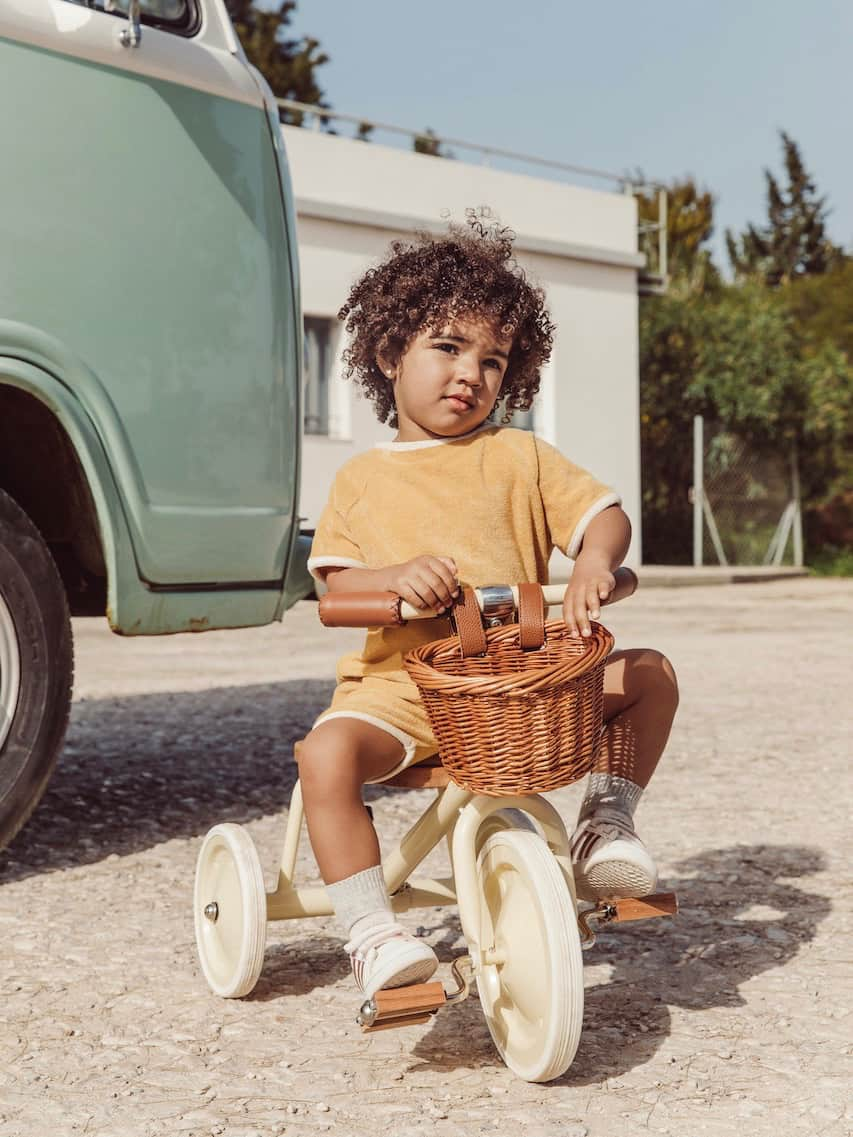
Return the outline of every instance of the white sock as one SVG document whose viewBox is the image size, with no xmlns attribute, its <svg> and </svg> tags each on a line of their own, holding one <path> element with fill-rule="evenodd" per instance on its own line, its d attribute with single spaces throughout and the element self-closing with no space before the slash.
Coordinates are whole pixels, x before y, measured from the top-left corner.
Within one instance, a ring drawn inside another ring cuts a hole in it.
<svg viewBox="0 0 853 1137">
<path fill-rule="evenodd" d="M 340 926 L 347 939 L 371 926 L 393 922 L 394 918 L 381 864 L 362 871 L 326 887 Z"/>
<path fill-rule="evenodd" d="M 579 815 L 579 821 L 584 819 L 601 807 L 617 809 L 632 817 L 644 788 L 628 779 L 606 773 L 591 773 L 589 778 Z"/>
</svg>

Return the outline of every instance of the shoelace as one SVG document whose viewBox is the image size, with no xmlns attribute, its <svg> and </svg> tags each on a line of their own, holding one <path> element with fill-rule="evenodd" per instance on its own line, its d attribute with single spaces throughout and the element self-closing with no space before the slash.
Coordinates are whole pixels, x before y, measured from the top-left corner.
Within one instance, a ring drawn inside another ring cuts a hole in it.
<svg viewBox="0 0 853 1137">
<path fill-rule="evenodd" d="M 369 953 L 376 950 L 386 942 L 392 939 L 405 934 L 405 930 L 399 923 L 389 923 L 366 929 L 362 936 L 349 942 L 344 945 L 344 950 L 351 955 L 357 955 L 364 959 L 368 957 Z"/>
</svg>

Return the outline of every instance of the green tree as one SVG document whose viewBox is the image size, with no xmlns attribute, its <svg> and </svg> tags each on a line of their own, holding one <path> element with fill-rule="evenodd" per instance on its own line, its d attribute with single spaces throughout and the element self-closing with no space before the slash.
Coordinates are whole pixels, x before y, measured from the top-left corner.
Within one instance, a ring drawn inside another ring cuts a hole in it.
<svg viewBox="0 0 853 1137">
<path fill-rule="evenodd" d="M 329 107 L 314 71 L 330 59 L 320 48 L 319 41 L 312 37 L 290 38 L 286 34 L 296 7 L 296 0 L 284 0 L 276 8 L 269 10 L 260 8 L 251 0 L 225 0 L 228 11 L 249 61 L 262 73 L 276 96 L 325 108 Z M 283 121 L 301 127 L 305 115 L 296 111 L 282 111 Z"/>
<path fill-rule="evenodd" d="M 706 409 L 701 400 L 688 393 L 695 368 L 699 334 L 699 310 L 695 298 L 666 294 L 642 299 L 640 307 L 640 383 L 643 559 L 651 563 L 688 563 L 690 556 L 691 510 L 687 491 L 692 482 L 692 418 Z"/>
<path fill-rule="evenodd" d="M 766 169 L 768 225 L 760 229 L 751 224 L 739 238 L 726 230 L 726 243 L 731 264 L 737 278 L 755 278 L 772 287 L 788 284 L 798 278 L 825 273 L 838 263 L 844 254 L 829 239 L 826 232 L 827 205 L 825 197 L 818 196 L 815 184 L 807 172 L 797 145 L 789 135 L 781 130 L 787 186 L 783 188 L 771 172 Z"/>
<path fill-rule="evenodd" d="M 804 511 L 807 556 L 818 552 L 822 544 L 845 545 L 852 530 L 853 478 L 853 261 L 828 241 L 825 230 L 826 206 L 807 173 L 795 143 L 783 133 L 787 185 L 784 190 L 768 171 L 768 226 L 762 230 L 750 226 L 739 240 L 726 233 L 736 277 L 735 284 L 723 284 L 705 247 L 713 227 L 713 199 L 686 179 L 669 186 L 670 289 L 665 297 L 643 297 L 640 306 L 640 356 L 644 550 L 650 561 L 685 563 L 690 559 L 692 509 L 686 493 L 692 481 L 692 419 L 696 413 L 748 443 L 751 453 L 785 456 L 796 446 Z M 657 199 L 652 194 L 640 198 L 640 219 L 657 219 Z"/>
<path fill-rule="evenodd" d="M 797 279 L 785 293 L 785 298 L 792 315 L 801 331 L 808 350 L 815 351 L 823 344 L 833 344 L 845 355 L 848 362 L 853 364 L 853 257 L 845 257 L 825 274 Z"/>
<path fill-rule="evenodd" d="M 666 225 L 668 272 L 671 288 L 680 294 L 712 290 L 720 284 L 719 272 L 713 263 L 708 243 L 713 232 L 713 218 L 714 200 L 710 192 L 698 188 L 692 178 L 688 177 L 667 184 L 667 216 Z M 658 268 L 657 242 L 658 235 L 656 227 L 659 217 L 658 195 L 653 190 L 637 194 L 642 248 L 653 271 Z"/>
<path fill-rule="evenodd" d="M 820 342 L 805 335 L 783 294 L 755 283 L 724 286 L 714 295 L 667 296 L 649 299 L 641 307 L 640 344 L 644 548 L 647 561 L 685 564 L 690 558 L 691 508 L 686 492 L 692 481 L 692 418 L 697 413 L 748 442 L 752 454 L 786 455 L 796 446 L 805 511 L 807 544 L 818 540 L 816 520 L 828 504 L 835 502 L 853 475 L 853 369 L 843 352 L 828 339 Z"/>
</svg>

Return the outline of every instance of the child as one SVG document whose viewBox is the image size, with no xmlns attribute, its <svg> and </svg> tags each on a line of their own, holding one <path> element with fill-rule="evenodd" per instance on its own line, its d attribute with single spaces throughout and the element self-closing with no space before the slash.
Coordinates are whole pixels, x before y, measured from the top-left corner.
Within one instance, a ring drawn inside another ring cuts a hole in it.
<svg viewBox="0 0 853 1137">
<path fill-rule="evenodd" d="M 394 243 L 386 260 L 357 281 L 339 315 L 352 337 L 344 361 L 373 402 L 379 419 L 397 429 L 395 439 L 351 460 L 340 469 L 316 531 L 308 568 L 333 591 L 393 591 L 418 608 L 446 611 L 463 585 L 547 581 L 549 555 L 556 546 L 576 561 L 562 611 L 573 634 L 585 635 L 614 587 L 613 573 L 628 549 L 631 528 L 614 492 L 529 432 L 495 425 L 493 414 L 499 401 L 506 412 L 529 407 L 538 389 L 540 366 L 549 359 L 553 330 L 541 290 L 533 287 L 512 259 L 512 235 L 470 213 L 467 228 L 451 226 L 447 235 Z M 453 634 L 448 617 L 438 615 L 397 628 L 369 629 L 363 651 L 340 660 L 332 704 L 318 719 L 301 748 L 300 774 L 309 839 L 347 943 L 356 982 L 368 997 L 380 989 L 428 980 L 438 964 L 433 949 L 395 923 L 383 877 L 377 837 L 362 801 L 363 784 L 381 781 L 437 751 L 424 708 L 403 664 L 404 653 L 417 644 Z M 587 898 L 647 895 L 657 881 L 654 862 L 633 829 L 633 812 L 664 748 L 677 704 L 676 678 L 667 660 L 654 650 L 612 652 L 605 669 L 605 731 L 571 844 L 579 895 Z"/>
</svg>

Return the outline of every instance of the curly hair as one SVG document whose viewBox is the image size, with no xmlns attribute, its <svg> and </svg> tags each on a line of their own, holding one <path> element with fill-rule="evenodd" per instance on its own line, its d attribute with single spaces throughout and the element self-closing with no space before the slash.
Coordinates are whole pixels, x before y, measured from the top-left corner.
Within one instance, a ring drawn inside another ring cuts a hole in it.
<svg viewBox="0 0 853 1137">
<path fill-rule="evenodd" d="M 466 226 L 450 224 L 446 236 L 418 232 L 412 242 L 394 241 L 385 260 L 367 271 L 354 285 L 338 314 L 352 338 L 343 356 L 346 377 L 355 379 L 372 401 L 380 422 L 398 426 L 392 385 L 377 365 L 378 356 L 397 363 L 415 336 L 424 330 L 438 329 L 457 318 L 485 319 L 499 336 L 512 339 L 507 368 L 498 400 L 504 407 L 503 423 L 509 422 L 513 411 L 529 409 L 540 385 L 540 368 L 550 357 L 555 327 L 546 309 L 544 291 L 530 283 L 513 257 L 514 232 L 491 221 L 488 209 L 466 211 Z"/>
</svg>

